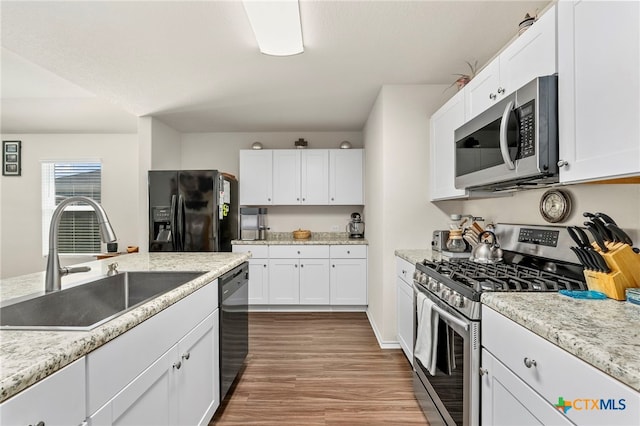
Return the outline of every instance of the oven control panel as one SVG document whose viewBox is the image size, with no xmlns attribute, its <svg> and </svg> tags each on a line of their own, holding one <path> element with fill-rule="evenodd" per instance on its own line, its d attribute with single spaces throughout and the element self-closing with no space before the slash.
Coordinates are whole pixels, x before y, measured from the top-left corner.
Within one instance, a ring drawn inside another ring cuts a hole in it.
<svg viewBox="0 0 640 426">
<path fill-rule="evenodd" d="M 555 230 L 536 229 L 526 228 L 521 228 L 519 234 L 518 238 L 518 242 L 553 247 L 557 247 L 558 243 L 559 231 Z"/>
</svg>

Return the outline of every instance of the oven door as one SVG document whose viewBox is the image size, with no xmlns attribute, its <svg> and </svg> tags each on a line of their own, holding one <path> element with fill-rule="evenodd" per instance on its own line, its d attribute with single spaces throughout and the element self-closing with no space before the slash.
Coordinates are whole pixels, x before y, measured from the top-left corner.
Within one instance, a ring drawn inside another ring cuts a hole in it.
<svg viewBox="0 0 640 426">
<path fill-rule="evenodd" d="M 479 379 L 480 355 L 479 322 L 469 320 L 438 299 L 421 285 L 414 283 L 414 308 L 416 304 L 418 291 L 423 293 L 435 304 L 432 309 L 436 311 L 439 317 L 438 326 L 431 331 L 438 333 L 435 369 L 433 376 L 418 358 L 414 357 L 414 392 L 431 425 L 479 425 Z M 414 341 L 414 352 L 418 327 L 417 310 L 414 309 L 414 319 L 416 323 Z"/>
</svg>

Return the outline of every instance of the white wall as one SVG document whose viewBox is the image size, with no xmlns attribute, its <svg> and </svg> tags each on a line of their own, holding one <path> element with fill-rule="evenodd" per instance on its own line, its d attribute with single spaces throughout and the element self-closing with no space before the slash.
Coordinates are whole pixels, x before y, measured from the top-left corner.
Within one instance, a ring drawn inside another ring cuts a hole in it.
<svg viewBox="0 0 640 426">
<path fill-rule="evenodd" d="M 428 202 L 429 174 L 429 117 L 452 94 L 444 92 L 447 86 L 437 85 L 416 86 L 383 86 L 364 129 L 364 143 L 366 151 L 366 204 L 364 213 L 367 220 L 367 238 L 369 242 L 369 315 L 380 339 L 383 344 L 397 342 L 396 327 L 395 250 L 405 248 L 427 248 L 430 243 L 432 230 L 446 228 L 448 215 L 461 209 L 459 201 L 434 204 Z"/>
<path fill-rule="evenodd" d="M 229 173 L 241 179 L 239 175 L 239 150 L 250 149 L 253 142 L 260 141 L 265 149 L 293 149 L 295 141 L 302 137 L 308 141 L 309 149 L 321 149 L 338 148 L 342 141 L 348 140 L 354 148 L 361 148 L 363 144 L 361 132 L 231 132 L 227 133 L 188 133 L 182 135 L 181 144 L 182 169 L 215 169 Z M 334 232 L 336 225 L 341 232 L 349 220 L 351 212 L 362 212 L 362 206 L 270 206 L 268 212 L 268 224 L 271 230 L 277 232 L 289 232 L 299 228 L 308 229 L 317 232 Z"/>
<path fill-rule="evenodd" d="M 151 149 L 151 168 L 154 170 L 173 170 L 180 169 L 181 165 L 181 134 L 156 118 L 152 118 L 151 123 L 151 138 L 152 142 Z"/>
<path fill-rule="evenodd" d="M 118 238 L 119 248 L 137 244 L 138 226 L 131 218 L 138 211 L 137 176 L 138 168 L 137 135 L 133 134 L 14 134 L 2 135 L 4 140 L 22 140 L 22 175 L 18 177 L 2 176 L 1 210 L 2 232 L 0 239 L 2 251 L 0 276 L 4 278 L 45 270 L 46 260 L 42 255 L 41 161 L 48 160 L 99 159 L 102 163 L 102 204 L 113 226 Z M 62 258 L 63 264 L 77 263 L 84 259 L 72 258 Z"/>
</svg>

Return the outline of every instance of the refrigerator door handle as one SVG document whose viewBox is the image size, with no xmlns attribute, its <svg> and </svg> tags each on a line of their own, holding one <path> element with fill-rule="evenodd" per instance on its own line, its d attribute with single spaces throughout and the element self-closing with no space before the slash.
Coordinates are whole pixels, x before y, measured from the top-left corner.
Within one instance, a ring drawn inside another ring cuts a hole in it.
<svg viewBox="0 0 640 426">
<path fill-rule="evenodd" d="M 175 251 L 177 247 L 177 242 L 176 221 L 176 195 L 171 195 L 170 217 L 169 221 L 171 237 L 170 238 L 173 251 Z"/>
<path fill-rule="evenodd" d="M 184 251 L 185 237 L 185 205 L 183 196 L 180 194 L 178 197 L 178 209 L 177 216 L 178 232 L 176 240 L 177 242 L 177 251 Z"/>
</svg>

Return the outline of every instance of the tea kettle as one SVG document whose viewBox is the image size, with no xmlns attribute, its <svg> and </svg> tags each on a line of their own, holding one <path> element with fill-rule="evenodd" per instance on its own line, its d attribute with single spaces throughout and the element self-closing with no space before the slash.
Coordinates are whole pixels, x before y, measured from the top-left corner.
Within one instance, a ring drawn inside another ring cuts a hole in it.
<svg viewBox="0 0 640 426">
<path fill-rule="evenodd" d="M 351 221 L 347 224 L 346 229 L 349 234 L 349 238 L 364 238 L 364 234 L 365 226 L 364 222 L 363 222 L 360 214 L 356 212 L 351 214 Z"/>
<path fill-rule="evenodd" d="M 478 238 L 481 241 L 473 248 L 470 259 L 471 260 L 477 263 L 496 263 L 502 260 L 503 254 L 502 249 L 500 249 L 497 239 L 494 233 L 490 231 L 485 231 L 480 234 Z M 491 242 L 483 241 L 482 236 L 489 235 L 492 237 Z"/>
</svg>

